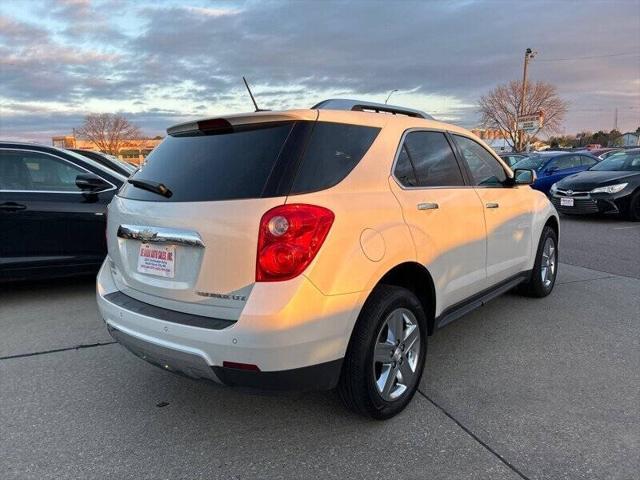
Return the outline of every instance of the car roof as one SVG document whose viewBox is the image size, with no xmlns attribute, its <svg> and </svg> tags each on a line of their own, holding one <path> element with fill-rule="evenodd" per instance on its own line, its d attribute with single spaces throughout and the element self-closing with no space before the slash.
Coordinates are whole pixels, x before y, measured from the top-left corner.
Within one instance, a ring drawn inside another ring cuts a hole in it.
<svg viewBox="0 0 640 480">
<path fill-rule="evenodd" d="M 510 168 L 504 160 L 494 152 L 492 148 L 481 139 L 468 130 L 458 126 L 440 121 L 401 114 L 352 110 L 323 109 L 306 109 L 275 111 L 265 111 L 251 112 L 204 118 L 175 125 L 167 129 L 167 133 L 171 136 L 199 130 L 207 124 L 213 124 L 220 121 L 220 128 L 228 128 L 237 125 L 246 125 L 254 123 L 260 123 L 305 120 L 310 121 L 319 121 L 376 127 L 381 129 L 393 123 L 397 129 L 405 131 L 411 129 L 438 130 L 457 134 L 471 138 L 482 145 L 486 150 L 491 152 L 510 172 Z"/>
<path fill-rule="evenodd" d="M 70 156 L 77 160 L 84 162 L 101 171 L 109 175 L 114 176 L 122 181 L 126 181 L 126 177 L 119 173 L 101 164 L 96 161 L 68 149 L 64 149 L 53 146 L 31 142 L 9 141 L 4 140 L 0 142 L 0 147 L 4 148 L 19 147 L 23 147 L 23 149 L 35 148 L 35 151 L 41 151 L 66 155 Z"/>
<path fill-rule="evenodd" d="M 530 155 L 538 155 L 544 157 L 549 157 L 563 156 L 579 154 L 582 155 L 593 156 L 589 151 L 583 150 L 585 151 L 548 151 L 536 152 Z"/>
<path fill-rule="evenodd" d="M 300 109 L 276 111 L 260 111 L 204 118 L 175 125 L 167 129 L 167 133 L 173 134 L 197 129 L 199 124 L 219 120 L 226 121 L 230 126 L 242 124 L 259 123 L 274 121 L 299 120 L 318 120 L 377 127 L 382 128 L 389 122 L 397 122 L 416 127 L 440 129 L 473 136 L 471 132 L 454 125 L 438 121 L 426 113 L 415 109 L 371 102 L 347 99 L 329 99 L 321 102 L 309 109 Z"/>
</svg>

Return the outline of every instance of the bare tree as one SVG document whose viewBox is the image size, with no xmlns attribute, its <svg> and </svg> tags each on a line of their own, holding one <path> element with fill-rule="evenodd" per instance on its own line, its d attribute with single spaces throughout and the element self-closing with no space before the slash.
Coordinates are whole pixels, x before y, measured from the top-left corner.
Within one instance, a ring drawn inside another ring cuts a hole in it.
<svg viewBox="0 0 640 480">
<path fill-rule="evenodd" d="M 487 94 L 481 97 L 479 101 L 479 107 L 482 125 L 486 128 L 491 128 L 499 130 L 511 146 L 517 151 L 522 151 L 527 142 L 540 133 L 553 133 L 558 132 L 567 110 L 568 103 L 559 97 L 555 87 L 548 83 L 540 81 L 527 84 L 527 90 L 522 113 L 529 114 L 543 112 L 544 118 L 543 126 L 535 132 L 528 134 L 517 131 L 517 114 L 520 110 L 522 87 L 522 81 L 512 81 L 507 84 L 499 85 Z"/>
<path fill-rule="evenodd" d="M 141 132 L 138 127 L 129 122 L 123 115 L 117 114 L 101 113 L 103 114 L 90 114 L 85 117 L 84 123 L 76 132 L 81 138 L 85 138 L 93 142 L 101 151 L 115 155 L 117 155 L 121 147 L 127 146 L 129 140 L 135 139 L 141 137 Z"/>
</svg>

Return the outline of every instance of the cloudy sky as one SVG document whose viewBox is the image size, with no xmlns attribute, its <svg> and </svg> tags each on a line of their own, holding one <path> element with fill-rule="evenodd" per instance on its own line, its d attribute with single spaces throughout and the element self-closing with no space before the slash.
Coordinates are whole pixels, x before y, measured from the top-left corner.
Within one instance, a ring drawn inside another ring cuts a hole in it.
<svg viewBox="0 0 640 480">
<path fill-rule="evenodd" d="M 571 105 L 564 126 L 565 131 L 612 129 L 617 106 L 619 130 L 635 130 L 640 124 L 640 0 L 600 1 L 366 1 L 339 2 L 329 1 L 83 0 L 3 0 L 0 4 L 0 138 L 48 141 L 52 135 L 70 133 L 88 112 L 124 112 L 149 135 L 162 134 L 167 126 L 190 118 L 252 110 L 240 77 L 246 74 L 263 109 L 304 108 L 329 97 L 354 97 L 383 102 L 389 90 L 398 89 L 391 102 L 425 110 L 440 118 L 470 127 L 477 125 L 477 98 L 497 84 L 521 77 L 523 52 L 528 46 L 539 52 L 530 67 L 530 79 L 551 82 Z"/>
</svg>

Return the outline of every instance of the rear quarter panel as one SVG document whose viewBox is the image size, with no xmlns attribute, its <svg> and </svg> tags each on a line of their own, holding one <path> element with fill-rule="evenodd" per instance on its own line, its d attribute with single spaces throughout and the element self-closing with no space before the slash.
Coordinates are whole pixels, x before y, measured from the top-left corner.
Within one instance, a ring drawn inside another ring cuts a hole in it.
<svg viewBox="0 0 640 480">
<path fill-rule="evenodd" d="M 325 296 L 366 291 L 370 291 L 384 274 L 399 263 L 415 260 L 415 248 L 408 227 L 404 221 L 401 208 L 388 186 L 389 174 L 400 136 L 395 129 L 387 126 L 380 133 L 365 156 L 348 176 L 336 186 L 323 191 L 287 197 L 287 203 L 310 203 L 328 208 L 335 213 L 334 223 L 326 240 L 314 260 L 304 274 Z M 330 117 L 322 119 L 329 121 L 346 121 L 354 113 L 344 112 L 330 112 Z M 376 121 L 386 116 L 378 114 L 358 114 Z M 328 112 L 321 111 L 321 117 Z"/>
</svg>

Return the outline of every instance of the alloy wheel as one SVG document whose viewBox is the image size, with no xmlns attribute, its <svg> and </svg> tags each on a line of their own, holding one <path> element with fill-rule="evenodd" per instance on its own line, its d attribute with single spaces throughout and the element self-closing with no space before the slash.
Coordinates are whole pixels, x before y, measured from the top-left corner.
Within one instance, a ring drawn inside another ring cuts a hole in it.
<svg viewBox="0 0 640 480">
<path fill-rule="evenodd" d="M 545 289 L 549 288 L 553 282 L 556 272 L 556 247 L 553 238 L 548 237 L 545 241 L 542 252 L 541 269 L 540 273 L 542 282 Z"/>
<path fill-rule="evenodd" d="M 376 338 L 376 344 L 374 350 L 373 363 L 374 381 L 378 392 L 385 401 L 394 401 L 407 391 L 417 373 L 420 354 L 420 329 L 415 315 L 409 310 L 405 308 L 399 308 L 392 311 L 384 321 Z"/>
</svg>

